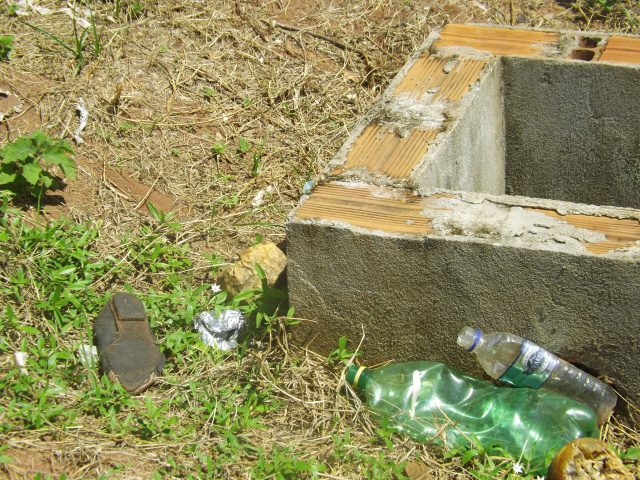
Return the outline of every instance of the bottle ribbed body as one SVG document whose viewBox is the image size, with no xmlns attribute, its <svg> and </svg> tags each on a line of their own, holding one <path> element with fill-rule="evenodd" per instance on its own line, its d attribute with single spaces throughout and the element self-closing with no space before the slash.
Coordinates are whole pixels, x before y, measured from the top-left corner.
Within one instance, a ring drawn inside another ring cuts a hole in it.
<svg viewBox="0 0 640 480">
<path fill-rule="evenodd" d="M 598 425 L 602 425 L 610 416 L 617 402 L 617 396 L 614 390 L 603 382 L 561 359 L 534 343 L 514 334 L 499 332 L 484 334 L 478 330 L 465 327 L 458 336 L 458 345 L 476 355 L 479 362 L 490 376 L 512 386 L 525 387 L 547 391 L 571 398 L 591 408 L 596 413 Z"/>
<path fill-rule="evenodd" d="M 477 438 L 484 447 L 498 444 L 518 458 L 524 451 L 532 460 L 532 464 L 542 465 L 546 454 L 555 451 L 574 439 L 586 436 L 592 436 L 597 432 L 595 415 L 590 409 L 568 398 L 550 393 L 527 389 L 516 389 L 499 387 L 467 375 L 444 364 L 429 362 L 415 362 L 403 364 L 393 364 L 374 370 L 350 367 L 346 378 L 358 389 L 365 392 L 368 405 L 375 415 L 388 417 L 392 425 L 421 442 L 435 441 L 447 447 L 469 445 L 469 439 Z"/>
</svg>

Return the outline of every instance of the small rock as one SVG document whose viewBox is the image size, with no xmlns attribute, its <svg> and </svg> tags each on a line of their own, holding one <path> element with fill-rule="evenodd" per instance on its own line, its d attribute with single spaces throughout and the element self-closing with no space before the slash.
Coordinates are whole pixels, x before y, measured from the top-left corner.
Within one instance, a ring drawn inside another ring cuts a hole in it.
<svg viewBox="0 0 640 480">
<path fill-rule="evenodd" d="M 219 276 L 216 283 L 232 297 L 245 290 L 250 290 L 262 288 L 262 283 L 255 268 L 256 262 L 264 270 L 267 282 L 270 286 L 274 286 L 285 269 L 287 261 L 285 254 L 273 242 L 266 242 L 253 246 L 240 255 L 239 260 L 232 266 L 224 270 Z"/>
<path fill-rule="evenodd" d="M 449 74 L 453 69 L 456 65 L 458 61 L 458 56 L 454 55 L 451 59 L 446 62 L 443 68 L 443 70 L 445 74 Z"/>
<path fill-rule="evenodd" d="M 529 22 L 526 16 L 522 14 L 517 14 L 515 18 L 517 24 L 528 24 Z"/>
</svg>

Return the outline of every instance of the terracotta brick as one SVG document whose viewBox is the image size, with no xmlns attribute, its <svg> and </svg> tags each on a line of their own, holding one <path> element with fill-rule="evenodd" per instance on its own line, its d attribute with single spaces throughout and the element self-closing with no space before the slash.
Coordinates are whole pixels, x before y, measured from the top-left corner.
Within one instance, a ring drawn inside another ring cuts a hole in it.
<svg viewBox="0 0 640 480">
<path fill-rule="evenodd" d="M 410 69 L 394 91 L 395 96 L 408 93 L 410 99 L 421 100 L 428 91 L 435 90 L 431 102 L 458 102 L 470 88 L 470 84 L 476 82 L 488 59 L 479 60 L 466 57 L 455 59 L 451 55 L 444 57 L 438 57 L 427 54 L 419 59 Z M 445 69 L 449 62 L 449 67 Z"/>
<path fill-rule="evenodd" d="M 435 43 L 435 47 L 468 47 L 480 51 L 499 55 L 538 56 L 543 54 L 545 50 L 553 50 L 560 38 L 560 33 L 543 32 L 502 28 L 484 27 L 469 25 L 461 25 L 449 24 L 441 31 L 439 39 Z"/>
<path fill-rule="evenodd" d="M 411 130 L 407 136 L 401 137 L 396 133 L 377 125 L 369 125 L 364 130 L 347 155 L 347 161 L 331 173 L 336 175 L 353 168 L 362 167 L 371 172 L 376 172 L 394 178 L 405 179 L 426 153 L 429 147 L 429 141 L 433 140 L 442 129 L 438 128 L 418 128 Z"/>
<path fill-rule="evenodd" d="M 345 222 L 353 226 L 388 232 L 403 233 L 428 233 L 430 229 L 427 217 L 419 213 L 424 209 L 422 198 L 405 192 L 397 192 L 380 187 L 351 185 L 347 186 L 331 182 L 325 185 L 318 186 L 311 197 L 297 210 L 295 216 L 302 220 L 321 219 Z"/>
<path fill-rule="evenodd" d="M 640 64 L 640 38 L 613 36 L 609 40 L 604 51 L 599 60 L 608 62 Z"/>
</svg>

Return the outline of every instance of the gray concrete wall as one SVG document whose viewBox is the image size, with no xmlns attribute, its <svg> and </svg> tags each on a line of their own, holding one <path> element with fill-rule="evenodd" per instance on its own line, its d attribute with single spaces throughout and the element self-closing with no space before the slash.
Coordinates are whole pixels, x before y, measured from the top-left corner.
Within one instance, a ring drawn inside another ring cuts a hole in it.
<svg viewBox="0 0 640 480">
<path fill-rule="evenodd" d="M 431 145 L 428 153 L 409 178 L 409 183 L 422 194 L 427 194 L 435 189 L 443 188 L 447 189 L 502 194 L 505 190 L 505 160 L 503 98 L 500 62 L 490 62 L 485 69 L 480 80 L 455 108 L 445 109 L 447 130 L 444 134 Z"/>
<path fill-rule="evenodd" d="M 636 404 L 640 404 L 640 381 L 637 362 L 628 359 L 639 359 L 638 329 L 640 306 L 640 267 L 637 263 L 604 256 L 586 255 L 536 248 L 500 245 L 490 238 L 465 237 L 389 235 L 325 221 L 302 221 L 292 216 L 287 230 L 288 280 L 290 300 L 296 311 L 296 317 L 312 319 L 295 326 L 291 341 L 326 355 L 338 346 L 338 338 L 347 335 L 349 349 L 355 349 L 363 335 L 361 364 L 377 364 L 389 360 L 397 362 L 420 360 L 443 362 L 487 380 L 473 356 L 460 350 L 455 343 L 459 330 L 466 325 L 489 331 L 517 332 L 556 353 L 589 368 L 592 372 L 610 377 L 621 392 Z"/>
<path fill-rule="evenodd" d="M 563 200 L 582 203 L 640 208 L 640 69 L 636 67 L 574 61 L 560 62 L 549 60 L 503 57 L 503 67 L 506 145 L 506 194 Z"/>
<path fill-rule="evenodd" d="M 589 62 L 511 57 L 493 58 L 471 90 L 456 104 L 420 102 L 392 94 L 417 57 L 416 53 L 356 129 L 326 171 L 324 180 L 330 180 L 332 168 L 344 162 L 346 153 L 366 125 L 383 121 L 399 128 L 433 124 L 444 127 L 404 186 L 402 180 L 382 178 L 374 172 L 351 171 L 332 179 L 381 185 L 399 190 L 407 186 L 424 196 L 442 189 L 459 190 L 421 200 L 428 225 L 423 235 L 387 234 L 370 221 L 356 225 L 375 225 L 366 230 L 344 222 L 371 215 L 373 201 L 362 205 L 348 197 L 325 205 L 354 208 L 341 221 L 326 220 L 319 206 L 310 221 L 291 213 L 287 226 L 288 281 L 290 300 L 302 322 L 291 331 L 291 341 L 325 355 L 336 348 L 340 337 L 347 335 L 350 349 L 355 349 L 363 336 L 361 363 L 378 365 L 385 361 L 429 360 L 442 362 L 487 379 L 473 356 L 462 351 L 455 345 L 459 330 L 466 325 L 489 331 L 507 331 L 520 334 L 595 374 L 609 377 L 621 394 L 640 405 L 640 248 L 628 244 L 638 238 L 637 223 L 624 221 L 610 230 L 589 229 L 590 216 L 640 220 L 640 192 L 640 67 Z M 572 223 L 525 207 L 578 216 L 587 223 Z M 616 243 L 614 252 L 594 254 L 584 244 Z M 569 43 L 561 41 L 551 55 L 567 54 L 577 43 L 575 34 Z M 457 54 L 474 54 L 467 46 Z M 462 191 L 513 195 L 487 195 Z"/>
</svg>

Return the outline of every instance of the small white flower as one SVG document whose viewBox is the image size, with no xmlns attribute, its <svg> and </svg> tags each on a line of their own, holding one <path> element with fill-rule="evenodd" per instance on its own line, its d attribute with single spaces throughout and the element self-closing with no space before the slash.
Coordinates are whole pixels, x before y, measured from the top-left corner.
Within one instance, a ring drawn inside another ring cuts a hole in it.
<svg viewBox="0 0 640 480">
<path fill-rule="evenodd" d="M 518 462 L 516 462 L 513 466 L 513 472 L 518 474 L 522 473 L 524 469 L 523 465 Z"/>
<path fill-rule="evenodd" d="M 213 293 L 218 293 L 222 291 L 221 287 L 216 283 L 215 283 L 211 285 L 211 290 L 212 288 Z"/>
<path fill-rule="evenodd" d="M 536 480 L 545 480 L 545 477 L 543 476 L 538 476 L 537 475 Z"/>
</svg>

